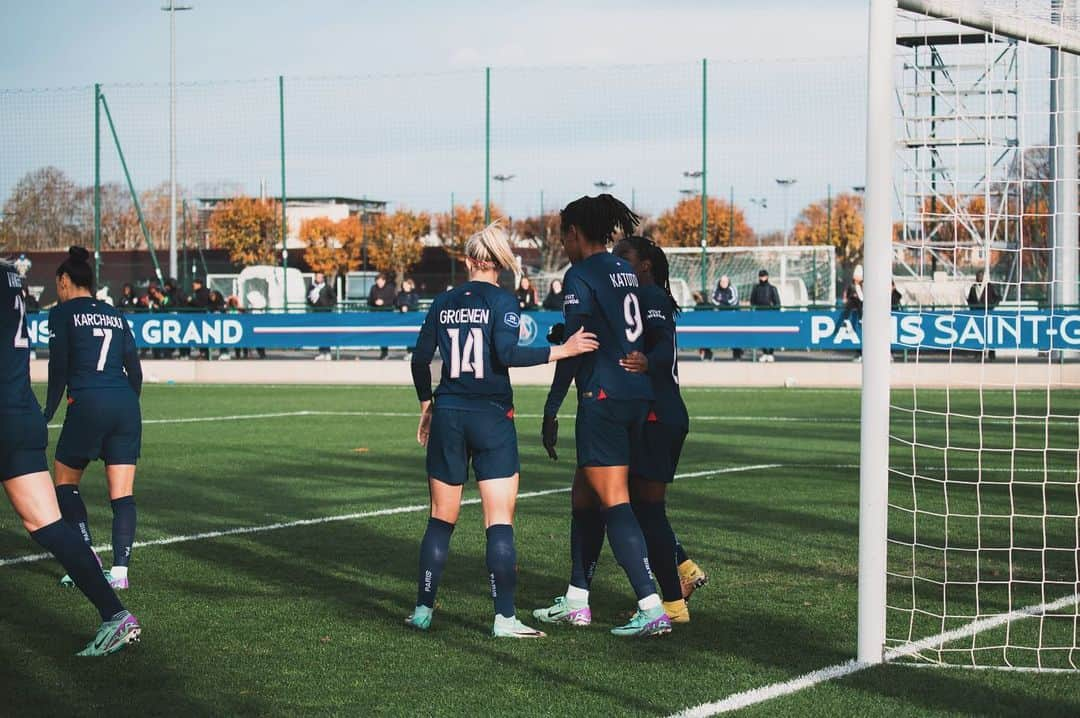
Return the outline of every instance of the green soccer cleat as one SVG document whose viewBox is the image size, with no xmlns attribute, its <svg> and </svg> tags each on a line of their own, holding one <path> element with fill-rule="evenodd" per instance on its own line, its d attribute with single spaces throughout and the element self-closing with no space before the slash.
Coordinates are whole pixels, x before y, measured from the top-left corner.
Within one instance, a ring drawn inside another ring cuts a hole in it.
<svg viewBox="0 0 1080 718">
<path fill-rule="evenodd" d="M 406 625 L 419 630 L 426 631 L 430 626 L 432 619 L 433 609 L 429 607 L 419 605 L 415 607 L 414 612 L 405 619 Z"/>
<path fill-rule="evenodd" d="M 623 637 L 643 637 L 663 635 L 671 632 L 672 628 L 671 621 L 661 606 L 648 610 L 638 610 L 627 624 L 611 629 L 613 635 Z"/>
<path fill-rule="evenodd" d="M 574 626 L 587 626 L 591 624 L 591 609 L 587 603 L 571 601 L 564 596 L 555 597 L 553 606 L 534 610 L 533 617 L 545 623 L 567 623 Z"/>
<path fill-rule="evenodd" d="M 106 656 L 121 650 L 131 643 L 138 642 L 141 634 L 141 627 L 136 618 L 126 610 L 119 613 L 111 619 L 102 623 L 94 639 L 81 651 L 76 655 L 85 657 Z"/>
<path fill-rule="evenodd" d="M 522 623 L 515 617 L 506 618 L 500 614 L 496 614 L 492 634 L 493 638 L 544 638 L 546 634 L 538 630 L 532 628 Z"/>
</svg>

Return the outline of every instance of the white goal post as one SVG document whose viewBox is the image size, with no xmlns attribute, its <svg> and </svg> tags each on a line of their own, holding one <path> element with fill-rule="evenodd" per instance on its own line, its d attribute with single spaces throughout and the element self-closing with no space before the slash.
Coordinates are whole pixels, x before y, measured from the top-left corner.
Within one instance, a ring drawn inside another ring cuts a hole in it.
<svg viewBox="0 0 1080 718">
<path fill-rule="evenodd" d="M 867 665 L 896 660 L 975 667 L 1080 670 L 1080 383 L 1064 361 L 1079 357 L 1055 327 L 1080 320 L 1080 227 L 1078 141 L 1080 119 L 1080 0 L 870 0 L 867 107 L 863 335 L 859 496 L 858 661 Z M 981 322 L 985 333 L 971 346 L 943 348 L 928 341 L 912 350 L 905 384 L 895 384 L 890 344 L 894 333 L 888 281 L 899 264 L 918 275 L 972 283 L 967 307 L 905 311 L 911 321 Z M 1012 345 L 985 332 L 997 320 L 1046 322 L 1043 339 Z M 944 364 L 945 383 L 934 388 L 919 384 L 919 363 Z"/>
</svg>

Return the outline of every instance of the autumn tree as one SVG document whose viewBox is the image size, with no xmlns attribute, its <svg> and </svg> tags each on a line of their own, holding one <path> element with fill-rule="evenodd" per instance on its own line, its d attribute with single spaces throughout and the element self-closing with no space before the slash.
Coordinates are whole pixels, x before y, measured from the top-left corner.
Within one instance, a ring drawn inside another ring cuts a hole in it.
<svg viewBox="0 0 1080 718">
<path fill-rule="evenodd" d="M 540 256 L 540 272 L 545 273 L 553 273 L 557 271 L 567 263 L 567 258 L 560 239 L 559 213 L 547 213 L 543 215 L 527 217 L 514 223 L 514 230 L 520 238 L 536 247 Z"/>
<path fill-rule="evenodd" d="M 277 255 L 276 246 L 280 239 L 282 229 L 279 203 L 271 200 L 259 200 L 248 197 L 238 197 L 223 202 L 214 209 L 209 221 L 210 240 L 216 247 L 227 250 L 231 261 L 237 265 L 275 264 Z"/>
<path fill-rule="evenodd" d="M 454 205 L 452 214 L 448 212 L 436 214 L 434 218 L 435 222 L 435 230 L 438 235 L 443 246 L 454 261 L 463 259 L 465 245 L 469 237 L 484 228 L 485 224 L 484 219 L 485 214 L 482 202 L 476 201 L 471 205 Z M 490 215 L 493 219 L 503 216 L 499 208 L 492 205 Z"/>
<path fill-rule="evenodd" d="M 798 216 L 792 232 L 792 243 L 799 245 L 828 245 L 835 247 L 838 264 L 849 269 L 861 260 L 863 247 L 864 228 L 862 208 L 862 198 L 857 194 L 847 193 L 838 195 L 833 199 L 831 209 L 826 201 L 815 202 L 805 208 Z"/>
<path fill-rule="evenodd" d="M 377 216 L 368 234 L 368 259 L 380 271 L 394 275 L 399 282 L 404 276 L 409 268 L 420 260 L 423 248 L 422 237 L 430 231 L 430 216 L 425 213 L 415 213 L 406 209 L 399 209 L 393 213 Z"/>
<path fill-rule="evenodd" d="M 661 213 L 656 220 L 656 232 L 655 237 L 659 244 L 667 246 L 700 247 L 702 213 L 700 196 L 685 198 L 672 208 Z M 706 240 L 708 246 L 745 246 L 753 243 L 754 235 L 746 220 L 744 212 L 725 200 L 710 197 L 707 201 L 708 226 Z M 734 230 L 732 238 L 732 219 L 734 219 Z"/>
<path fill-rule="evenodd" d="M 355 242 L 350 242 L 350 217 L 337 222 L 323 216 L 302 221 L 299 233 L 300 239 L 307 244 L 305 256 L 306 261 L 313 271 L 331 275 L 348 272 L 359 267 L 360 259 Z"/>
<path fill-rule="evenodd" d="M 80 243 L 83 234 L 78 222 L 77 205 L 78 186 L 60 169 L 49 166 L 29 172 L 18 181 L 3 205 L 3 222 L 0 226 L 0 242 L 9 247 L 22 250 L 61 248 Z"/>
</svg>

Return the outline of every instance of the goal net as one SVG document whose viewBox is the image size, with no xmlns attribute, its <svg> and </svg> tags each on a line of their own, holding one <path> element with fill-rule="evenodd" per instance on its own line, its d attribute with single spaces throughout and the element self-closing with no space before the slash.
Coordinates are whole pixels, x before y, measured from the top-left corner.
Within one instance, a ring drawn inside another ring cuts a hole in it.
<svg viewBox="0 0 1080 718">
<path fill-rule="evenodd" d="M 995 0 L 954 2 L 902 0 L 895 19 L 893 145 L 893 274 L 966 287 L 953 308 L 907 311 L 893 321 L 906 330 L 909 366 L 894 368 L 890 402 L 884 657 L 934 664 L 1074 670 L 1080 667 L 1080 396 L 1076 368 L 1080 315 L 1077 311 L 1077 84 L 1078 18 L 1074 2 Z"/>
<path fill-rule="evenodd" d="M 664 248 L 669 261 L 673 284 L 685 285 L 687 294 L 700 293 L 703 279 L 706 287 L 704 301 L 708 302 L 720 278 L 726 275 L 736 289 L 741 300 L 746 300 L 758 279 L 758 273 L 762 268 L 769 272 L 771 282 L 780 289 L 782 306 L 835 305 L 837 294 L 836 252 L 833 246 L 809 246 L 709 247 L 703 255 L 699 248 Z M 681 304 L 689 306 L 694 303 L 692 299 L 686 302 L 677 296 Z"/>
</svg>

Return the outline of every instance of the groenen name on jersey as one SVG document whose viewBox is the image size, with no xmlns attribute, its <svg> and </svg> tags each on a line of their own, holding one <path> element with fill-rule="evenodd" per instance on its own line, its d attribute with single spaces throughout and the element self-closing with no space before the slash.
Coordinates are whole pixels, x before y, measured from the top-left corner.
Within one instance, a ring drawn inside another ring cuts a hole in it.
<svg viewBox="0 0 1080 718">
<path fill-rule="evenodd" d="M 633 273 L 611 273 L 609 277 L 613 287 L 619 288 L 628 287 L 638 287 L 639 285 L 637 276 Z"/>
<path fill-rule="evenodd" d="M 78 313 L 72 315 L 74 326 L 79 327 L 108 327 L 123 330 L 127 328 L 127 324 L 122 317 L 97 313 Z"/>
<path fill-rule="evenodd" d="M 452 324 L 489 324 L 490 310 L 481 308 L 464 308 L 462 309 L 451 309 L 441 310 L 439 314 L 439 320 L 442 325 Z"/>
</svg>

